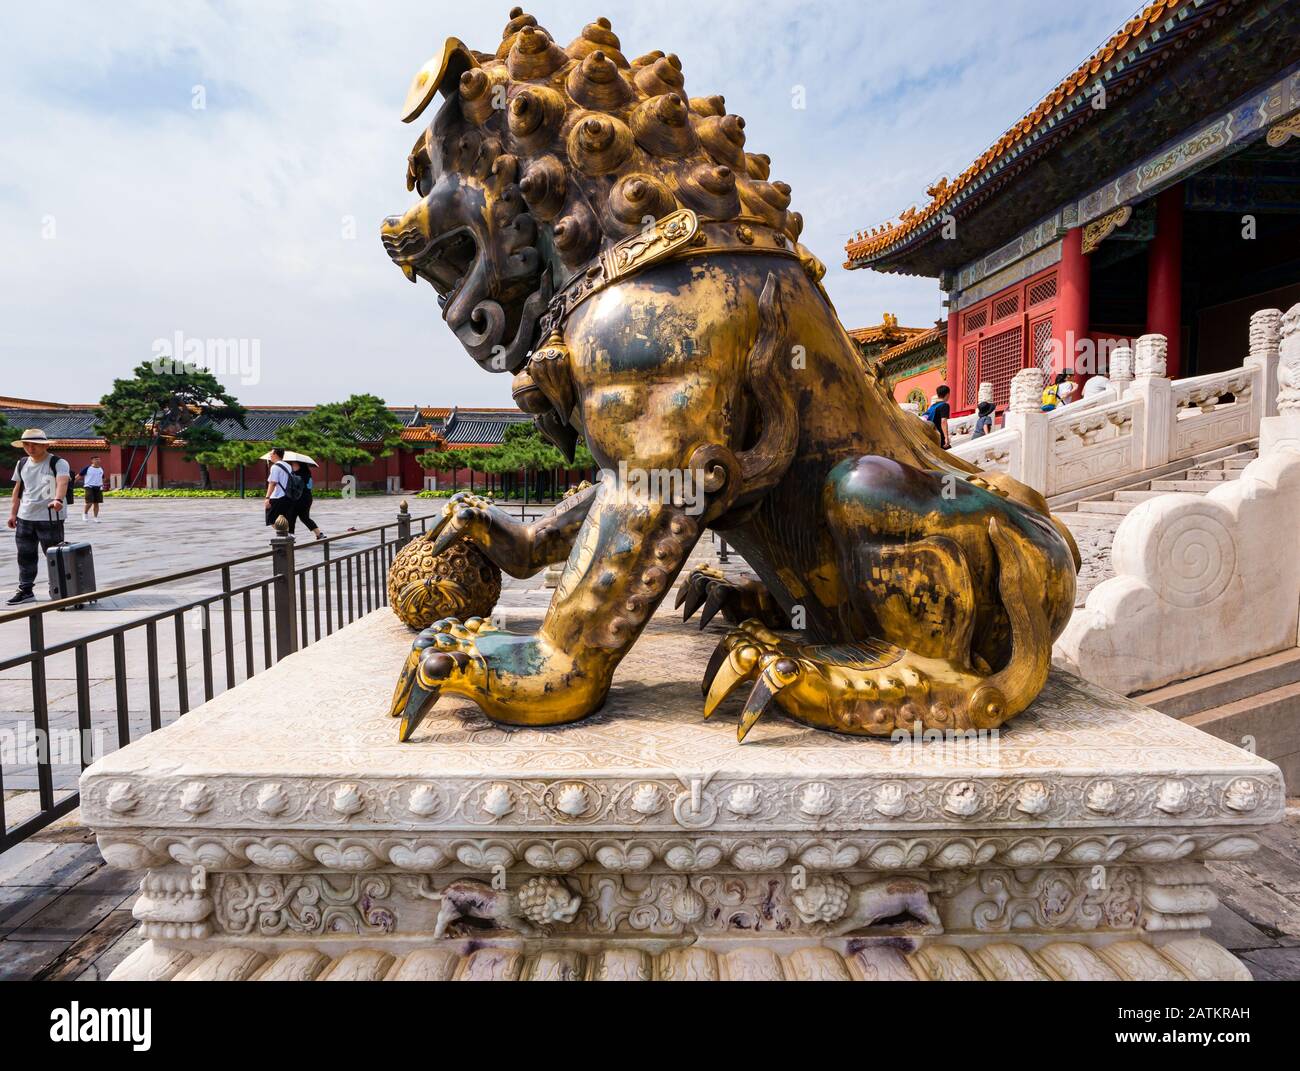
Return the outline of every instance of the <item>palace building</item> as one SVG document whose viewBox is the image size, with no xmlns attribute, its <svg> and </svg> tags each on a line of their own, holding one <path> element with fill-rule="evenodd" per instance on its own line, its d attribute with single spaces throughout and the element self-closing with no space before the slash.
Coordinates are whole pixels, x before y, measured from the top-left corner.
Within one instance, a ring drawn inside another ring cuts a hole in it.
<svg viewBox="0 0 1300 1071">
<path fill-rule="evenodd" d="M 183 441 L 165 435 L 155 449 L 110 443 L 96 429 L 100 404 L 74 404 L 0 396 L 0 416 L 15 428 L 41 427 L 53 441 L 53 449 L 77 471 L 99 455 L 113 487 L 197 487 L 201 482 L 200 465 L 187 457 Z M 419 453 L 500 446 L 508 426 L 532 420 L 516 408 L 389 406 L 402 424 L 400 450 L 352 468 L 361 489 L 401 488 L 420 489 L 426 476 L 418 460 Z M 269 448 L 281 433 L 315 408 L 311 405 L 249 406 L 244 427 L 232 421 L 217 422 L 224 438 L 264 444 Z M 334 486 L 344 473 L 339 465 L 323 461 L 317 478 L 322 487 Z M 237 482 L 237 475 L 214 467 L 209 470 L 214 486 L 225 487 Z M 445 481 L 469 484 L 471 477 L 468 468 L 442 474 Z M 12 467 L 0 467 L 0 482 L 7 482 Z"/>
<path fill-rule="evenodd" d="M 1250 314 L 1261 307 L 1287 308 L 1300 299 L 1300 4 L 1290 0 L 1157 0 L 1141 11 L 958 176 L 941 179 L 927 190 L 928 202 L 856 235 L 846 246 L 847 268 L 935 277 L 946 294 L 946 374 L 958 414 L 974 409 L 979 382 L 991 381 L 999 408 L 1005 406 L 1014 372 L 1035 364 L 1050 372 L 1071 369 L 1081 378 L 1106 370 L 1110 347 L 1148 332 L 1168 337 L 1168 375 L 1176 379 L 1240 365 Z M 903 379 L 894 394 L 914 389 Z"/>
</svg>

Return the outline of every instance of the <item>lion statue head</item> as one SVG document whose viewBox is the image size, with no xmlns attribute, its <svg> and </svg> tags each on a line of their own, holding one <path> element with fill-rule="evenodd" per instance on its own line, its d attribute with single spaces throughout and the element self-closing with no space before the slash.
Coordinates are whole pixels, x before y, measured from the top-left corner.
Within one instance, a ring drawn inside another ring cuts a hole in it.
<svg viewBox="0 0 1300 1071">
<path fill-rule="evenodd" d="M 690 208 L 704 221 L 750 220 L 776 229 L 797 245 L 803 219 L 789 209 L 790 187 L 769 181 L 769 158 L 745 151 L 744 119 L 727 113 L 722 96 L 688 97 L 678 57 L 655 51 L 628 62 L 607 18 L 596 19 L 568 47 L 560 47 L 532 16 L 515 7 L 494 54 L 471 50 L 454 37 L 415 75 L 401 118 L 409 123 L 420 117 L 439 93 L 445 98 L 408 157 L 407 184 L 421 199 L 404 214 L 386 219 L 381 236 L 390 256 L 412 282 L 428 281 L 437 293 L 448 326 L 482 368 L 516 373 L 539 342 L 539 322 L 554 292 L 593 261 L 604 245 L 629 237 L 678 208 Z"/>
</svg>

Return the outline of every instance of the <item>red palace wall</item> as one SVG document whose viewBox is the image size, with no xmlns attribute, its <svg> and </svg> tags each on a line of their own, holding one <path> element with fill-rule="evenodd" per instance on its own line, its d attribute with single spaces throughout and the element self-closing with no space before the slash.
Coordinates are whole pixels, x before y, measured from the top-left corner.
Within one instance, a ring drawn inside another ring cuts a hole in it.
<svg viewBox="0 0 1300 1071">
<path fill-rule="evenodd" d="M 901 403 L 905 402 L 909 394 L 914 390 L 920 390 L 924 395 L 927 401 L 933 396 L 937 387 L 946 380 L 943 368 L 935 368 L 926 371 L 920 372 L 900 380 L 893 386 L 893 395 L 896 400 Z"/>
<path fill-rule="evenodd" d="M 975 410 L 979 382 L 987 381 L 993 384 L 995 401 L 999 410 L 1005 410 L 1008 403 L 1010 382 L 1015 373 L 1035 362 L 1047 372 L 1052 367 L 1058 298 L 1058 269 L 1053 266 L 959 311 L 956 316 L 956 352 L 949 352 L 949 368 L 952 379 L 954 415 Z"/>
</svg>

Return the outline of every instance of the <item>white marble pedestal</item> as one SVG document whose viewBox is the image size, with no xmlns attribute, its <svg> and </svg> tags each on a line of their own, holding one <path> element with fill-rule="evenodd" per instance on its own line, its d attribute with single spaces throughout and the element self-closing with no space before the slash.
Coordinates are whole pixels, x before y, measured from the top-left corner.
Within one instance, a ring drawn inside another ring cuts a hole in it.
<svg viewBox="0 0 1300 1071">
<path fill-rule="evenodd" d="M 385 708 L 412 634 L 382 610 L 89 768 L 82 778 L 83 812 L 110 864 L 142 871 L 144 892 L 135 909 L 149 941 L 113 973 L 123 979 L 440 978 L 1248 979 L 1237 959 L 1201 934 L 1216 900 L 1202 860 L 1236 858 L 1255 850 L 1258 830 L 1280 818 L 1285 801 L 1277 767 L 1185 725 L 1056 671 L 1033 709 L 983 740 L 917 744 L 834 737 L 770 716 L 737 746 L 735 699 L 709 722 L 701 720 L 700 674 L 718 636 L 659 616 L 623 665 L 605 711 L 577 727 L 503 731 L 467 705 L 445 699 L 409 744 L 400 744 Z M 443 889 L 472 913 L 514 912 L 490 919 L 461 918 L 435 938 Z M 548 899 L 558 920 L 537 929 Z"/>
</svg>

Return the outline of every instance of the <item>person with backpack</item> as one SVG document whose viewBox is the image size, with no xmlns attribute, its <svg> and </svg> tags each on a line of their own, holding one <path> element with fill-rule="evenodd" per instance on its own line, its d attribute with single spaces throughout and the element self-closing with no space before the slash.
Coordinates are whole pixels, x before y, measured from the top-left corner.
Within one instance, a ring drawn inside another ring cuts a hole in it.
<svg viewBox="0 0 1300 1071">
<path fill-rule="evenodd" d="M 294 472 L 289 462 L 284 460 L 285 449 L 277 446 L 271 450 L 271 466 L 268 474 L 267 491 L 264 503 L 266 525 L 272 526 L 279 516 L 285 516 L 290 533 L 294 531 L 297 518 L 297 505 L 306 487 L 302 477 Z"/>
<path fill-rule="evenodd" d="M 300 478 L 304 481 L 304 490 L 297 504 L 295 513 L 296 519 L 301 520 L 314 535 L 317 540 L 325 539 L 325 535 L 310 515 L 313 502 L 313 478 L 311 468 L 312 463 L 308 461 L 294 461 L 294 465 Z"/>
<path fill-rule="evenodd" d="M 940 384 L 936 391 L 936 396 L 924 414 L 924 419 L 933 424 L 939 433 L 941 448 L 947 450 L 951 445 L 948 432 L 948 423 L 950 415 L 950 404 L 948 400 L 950 389 L 947 384 Z"/>
<path fill-rule="evenodd" d="M 63 523 L 67 514 L 66 504 L 71 497 L 69 464 L 49 450 L 50 442 L 43 429 L 33 428 L 24 430 L 21 438 L 10 444 L 25 451 L 26 457 L 20 460 L 13 473 L 13 487 L 8 527 L 16 530 L 16 546 L 19 578 L 17 592 L 7 600 L 7 605 L 14 606 L 35 600 L 34 586 L 41 554 L 64 541 Z"/>
<path fill-rule="evenodd" d="M 72 484 L 80 481 L 84 489 L 84 507 L 82 517 L 84 523 L 91 519 L 93 507 L 93 521 L 100 524 L 100 508 L 103 501 L 104 473 L 99 456 L 93 456 L 89 464 L 79 471 Z"/>
<path fill-rule="evenodd" d="M 1069 399 L 1077 388 L 1071 379 L 1072 371 L 1066 370 L 1058 373 L 1051 384 L 1044 388 L 1041 398 L 1041 411 L 1049 412 L 1067 403 Z"/>
</svg>

